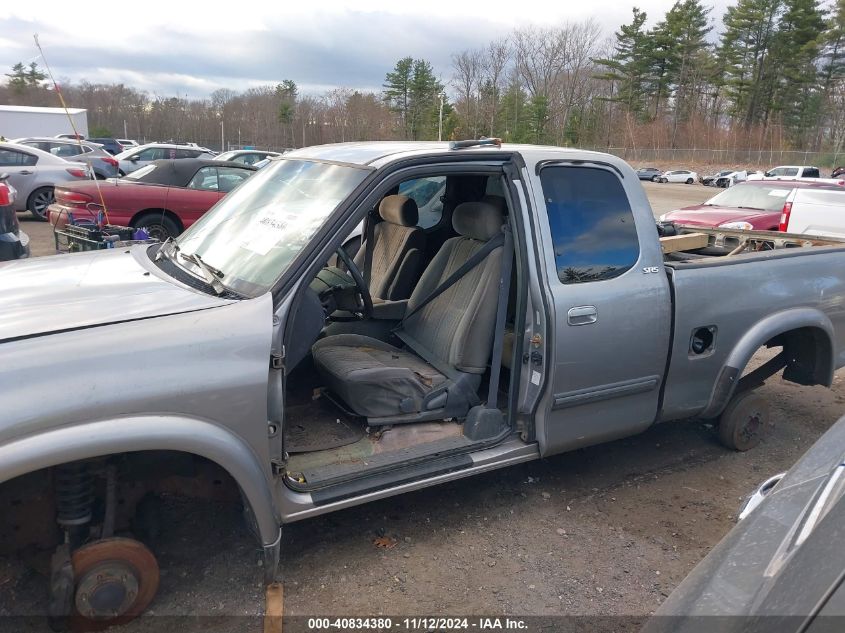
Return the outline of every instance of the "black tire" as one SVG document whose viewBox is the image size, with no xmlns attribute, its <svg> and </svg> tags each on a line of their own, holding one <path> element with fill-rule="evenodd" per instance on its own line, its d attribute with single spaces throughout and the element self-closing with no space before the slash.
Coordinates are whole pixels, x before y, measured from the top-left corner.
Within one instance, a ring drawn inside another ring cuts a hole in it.
<svg viewBox="0 0 845 633">
<path fill-rule="evenodd" d="M 660 178 L 660 182 L 666 184 L 664 183 L 668 183 L 668 179 L 666 178 Z"/>
<path fill-rule="evenodd" d="M 156 212 L 149 212 L 139 216 L 132 221 L 131 225 L 136 228 L 146 228 L 151 238 L 157 239 L 162 242 L 169 237 L 177 237 L 182 231 L 179 225 L 170 217 L 166 213 Z"/>
<path fill-rule="evenodd" d="M 34 190 L 30 195 L 27 201 L 27 208 L 35 219 L 41 221 L 47 221 L 48 217 L 47 207 L 55 201 L 54 187 L 41 187 Z"/>
<path fill-rule="evenodd" d="M 770 424 L 770 407 L 766 400 L 752 391 L 747 391 L 733 397 L 719 418 L 718 433 L 720 441 L 728 448 L 738 451 L 746 451 L 758 445 L 766 433 Z"/>
<path fill-rule="evenodd" d="M 692 178 L 688 178 L 686 181 L 686 184 L 690 185 L 694 183 L 694 180 Z"/>
<path fill-rule="evenodd" d="M 651 180 L 656 183 L 661 181 L 660 180 L 659 176 L 654 176 L 651 179 Z"/>
</svg>

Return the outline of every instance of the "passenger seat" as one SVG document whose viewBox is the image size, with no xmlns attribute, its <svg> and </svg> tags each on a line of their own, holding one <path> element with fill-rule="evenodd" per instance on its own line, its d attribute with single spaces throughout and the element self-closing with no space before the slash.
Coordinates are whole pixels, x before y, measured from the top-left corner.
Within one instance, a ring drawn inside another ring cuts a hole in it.
<svg viewBox="0 0 845 633">
<path fill-rule="evenodd" d="M 389 301 L 400 300 L 409 298 L 421 273 L 426 239 L 423 230 L 417 226 L 419 214 L 416 202 L 412 198 L 402 195 L 391 195 L 385 197 L 379 205 L 378 211 L 382 221 L 374 226 L 374 242 L 369 290 L 374 301 L 381 300 Z M 353 259 L 360 269 L 364 270 L 367 244 L 363 243 Z"/>
</svg>

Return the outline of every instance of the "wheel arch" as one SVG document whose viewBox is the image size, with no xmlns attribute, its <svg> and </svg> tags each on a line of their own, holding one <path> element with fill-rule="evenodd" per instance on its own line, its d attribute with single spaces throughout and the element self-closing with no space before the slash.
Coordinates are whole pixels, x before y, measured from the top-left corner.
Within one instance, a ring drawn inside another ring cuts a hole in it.
<svg viewBox="0 0 845 633">
<path fill-rule="evenodd" d="M 0 483 L 36 471 L 69 462 L 112 455 L 145 451 L 176 451 L 196 455 L 215 463 L 229 474 L 238 485 L 254 519 L 264 548 L 277 544 L 281 522 L 275 504 L 268 472 L 263 468 L 257 457 L 242 439 L 217 425 L 200 419 L 163 415 L 151 416 L 135 416 L 102 420 L 59 428 L 36 434 L 0 446 Z"/>
<path fill-rule="evenodd" d="M 147 214 L 156 215 L 163 215 L 175 222 L 181 232 L 185 230 L 185 226 L 177 214 L 169 209 L 165 208 L 145 208 L 133 214 L 129 223 L 131 226 L 135 226 L 135 222 L 142 216 Z"/>
<path fill-rule="evenodd" d="M 728 355 L 719 373 L 707 406 L 701 414 L 702 417 L 714 417 L 720 414 L 733 396 L 739 380 L 752 357 L 761 347 L 783 346 L 789 357 L 789 363 L 784 370 L 784 379 L 804 385 L 818 384 L 829 387 L 832 383 L 835 368 L 834 329 L 830 319 L 820 310 L 813 308 L 794 308 L 769 315 L 754 324 L 739 340 Z"/>
</svg>

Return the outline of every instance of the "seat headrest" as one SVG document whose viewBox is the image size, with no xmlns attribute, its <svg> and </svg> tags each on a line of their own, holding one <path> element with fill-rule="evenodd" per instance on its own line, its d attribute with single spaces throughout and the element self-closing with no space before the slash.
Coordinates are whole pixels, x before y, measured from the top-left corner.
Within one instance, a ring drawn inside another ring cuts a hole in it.
<svg viewBox="0 0 845 633">
<path fill-rule="evenodd" d="M 466 202 L 458 205 L 453 211 L 452 220 L 454 230 L 460 235 L 483 241 L 487 241 L 500 233 L 504 221 L 502 211 L 494 205 L 486 202 Z"/>
<path fill-rule="evenodd" d="M 414 199 L 404 195 L 389 195 L 382 199 L 379 205 L 379 214 L 383 220 L 390 223 L 408 227 L 416 226 L 419 219 L 418 208 Z"/>
</svg>

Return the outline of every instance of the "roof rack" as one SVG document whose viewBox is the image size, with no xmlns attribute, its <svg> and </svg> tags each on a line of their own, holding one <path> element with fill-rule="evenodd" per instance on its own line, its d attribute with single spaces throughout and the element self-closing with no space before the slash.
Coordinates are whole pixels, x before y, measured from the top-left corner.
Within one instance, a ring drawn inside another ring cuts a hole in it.
<svg viewBox="0 0 845 633">
<path fill-rule="evenodd" d="M 493 145 L 497 147 L 501 147 L 503 141 L 499 138 L 489 138 L 483 137 L 479 139 L 456 141 L 451 141 L 449 144 L 449 150 L 455 150 L 479 146 L 488 146 Z"/>
</svg>

